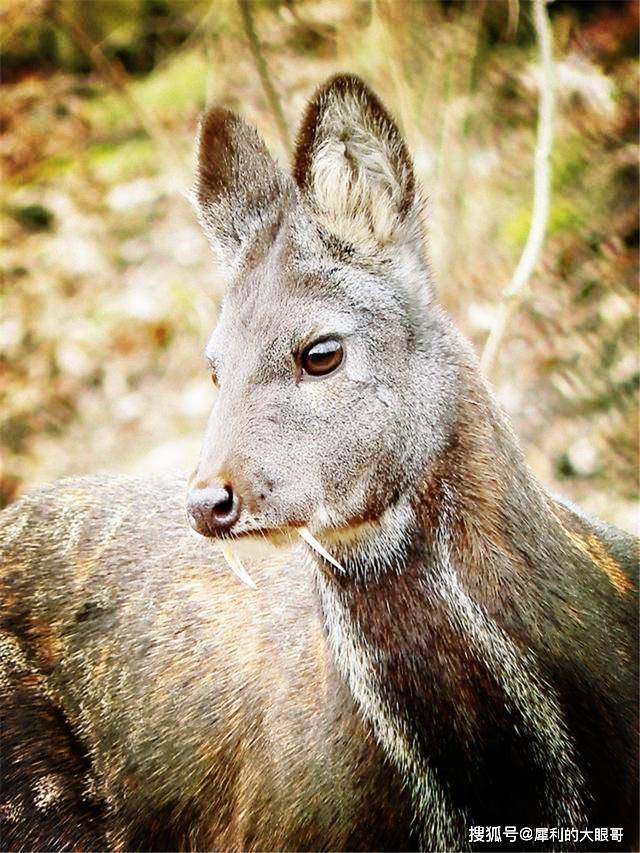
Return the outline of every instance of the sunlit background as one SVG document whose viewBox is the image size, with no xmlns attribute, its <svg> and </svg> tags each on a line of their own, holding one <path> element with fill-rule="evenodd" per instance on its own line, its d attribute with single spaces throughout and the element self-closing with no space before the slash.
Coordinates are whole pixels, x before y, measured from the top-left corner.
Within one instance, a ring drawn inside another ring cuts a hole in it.
<svg viewBox="0 0 640 853">
<path fill-rule="evenodd" d="M 222 295 L 219 278 L 186 196 L 192 173 L 192 149 L 199 113 L 208 102 L 238 110 L 258 127 L 274 155 L 285 163 L 306 98 L 331 74 L 345 70 L 362 75 L 385 100 L 407 137 L 429 204 L 429 247 L 440 297 L 480 354 L 503 290 L 513 274 L 529 230 L 540 70 L 531 4 L 514 0 L 459 2 L 387 0 L 271 0 L 249 4 L 228 0 L 57 0 L 12 0 L 1 13 L 3 49 L 0 152 L 3 174 L 0 322 L 0 499 L 4 504 L 38 483 L 62 476 L 108 469 L 133 472 L 193 467 L 214 392 L 201 355 Z M 497 396 L 510 415 L 535 471 L 547 485 L 608 520 L 633 531 L 638 525 L 638 328 L 637 3 L 617 2 L 555 2 L 548 7 L 553 33 L 557 98 L 553 147 L 551 211 L 542 255 L 526 299 L 508 328 L 493 377 Z"/>
</svg>

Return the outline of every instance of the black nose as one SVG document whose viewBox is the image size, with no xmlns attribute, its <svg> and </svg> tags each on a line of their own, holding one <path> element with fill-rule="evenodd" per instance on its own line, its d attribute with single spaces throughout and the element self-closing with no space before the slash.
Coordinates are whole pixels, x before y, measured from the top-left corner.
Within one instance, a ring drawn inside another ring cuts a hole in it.
<svg viewBox="0 0 640 853">
<path fill-rule="evenodd" d="M 187 502 L 187 512 L 190 524 L 200 534 L 206 536 L 215 536 L 230 529 L 239 518 L 241 506 L 240 498 L 229 485 L 212 485 L 202 488 L 194 488 L 189 494 Z"/>
</svg>

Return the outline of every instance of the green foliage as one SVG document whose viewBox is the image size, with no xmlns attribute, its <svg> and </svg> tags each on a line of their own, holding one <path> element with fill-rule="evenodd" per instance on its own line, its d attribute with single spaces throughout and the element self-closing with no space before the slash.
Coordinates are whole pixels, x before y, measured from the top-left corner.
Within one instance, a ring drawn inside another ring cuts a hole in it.
<svg viewBox="0 0 640 853">
<path fill-rule="evenodd" d="M 562 138 L 556 142 L 552 156 L 552 192 L 559 194 L 568 191 L 572 191 L 580 188 L 580 182 L 588 168 L 589 161 L 586 155 L 583 141 L 578 136 L 571 138 Z"/>
<path fill-rule="evenodd" d="M 136 127 L 140 118 L 131 104 L 139 104 L 139 109 L 152 114 L 162 120 L 199 110 L 204 106 L 207 67 L 201 50 L 196 48 L 185 52 L 180 52 L 140 80 L 132 80 L 128 88 L 130 99 L 124 99 L 119 92 L 105 90 L 103 95 L 85 102 L 81 111 L 83 116 L 92 125 L 111 135 Z"/>
<path fill-rule="evenodd" d="M 583 216 L 575 204 L 564 197 L 553 201 L 550 208 L 547 229 L 547 236 L 552 237 L 567 232 L 579 230 L 583 226 L 585 221 Z M 509 245 L 518 249 L 522 249 L 530 229 L 531 219 L 531 211 L 530 204 L 521 206 L 514 215 L 505 221 L 500 233 L 502 239 Z"/>
<path fill-rule="evenodd" d="M 51 229 L 54 221 L 54 217 L 53 213 L 42 205 L 38 204 L 28 204 L 23 206 L 9 206 L 8 213 L 19 223 L 25 228 L 30 231 L 45 231 Z"/>
<path fill-rule="evenodd" d="M 183 114 L 198 110 L 204 106 L 207 69 L 205 58 L 201 49 L 197 48 L 177 55 L 143 79 L 132 84 L 132 95 L 148 109 L 161 115 L 169 112 Z"/>
<path fill-rule="evenodd" d="M 86 151 L 83 157 L 85 164 L 91 171 L 95 178 L 106 184 L 111 185 L 130 180 L 138 176 L 153 174 L 157 170 L 158 160 L 157 147 L 153 140 L 142 134 L 137 134 L 131 138 L 120 141 L 109 140 L 92 144 Z"/>
</svg>

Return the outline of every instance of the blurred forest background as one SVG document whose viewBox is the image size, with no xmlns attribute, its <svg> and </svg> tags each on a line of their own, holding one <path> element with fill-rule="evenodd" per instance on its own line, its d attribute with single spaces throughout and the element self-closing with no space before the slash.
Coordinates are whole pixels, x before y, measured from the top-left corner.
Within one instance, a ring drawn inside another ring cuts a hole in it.
<svg viewBox="0 0 640 853">
<path fill-rule="evenodd" d="M 340 71 L 358 72 L 372 85 L 400 121 L 429 201 L 430 251 L 441 299 L 480 352 L 496 314 L 500 293 L 512 276 L 529 229 L 540 72 L 531 3 L 514 0 L 429 0 L 44 0 L 11 0 L 1 11 L 2 67 L 0 158 L 3 172 L 0 336 L 0 500 L 6 504 L 28 487 L 60 476 L 105 469 L 143 472 L 158 468 L 192 468 L 214 393 L 201 354 L 221 298 L 221 283 L 186 196 L 192 177 L 192 153 L 198 115 L 207 102 L 227 105 L 257 125 L 273 153 L 284 163 L 306 99 L 327 76 Z M 497 396 L 512 418 L 534 470 L 546 484 L 604 518 L 629 529 L 637 529 L 638 489 L 638 79 L 638 6 L 637 2 L 557 2 L 548 6 L 553 34 L 557 94 L 549 228 L 529 294 L 508 328 L 493 377 Z"/>
</svg>

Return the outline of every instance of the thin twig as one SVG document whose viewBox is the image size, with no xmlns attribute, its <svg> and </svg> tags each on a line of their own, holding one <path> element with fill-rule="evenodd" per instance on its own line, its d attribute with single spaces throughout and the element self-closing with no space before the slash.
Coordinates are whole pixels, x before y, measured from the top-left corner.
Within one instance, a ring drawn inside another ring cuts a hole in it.
<svg viewBox="0 0 640 853">
<path fill-rule="evenodd" d="M 490 378 L 494 368 L 498 351 L 504 339 L 509 321 L 524 300 L 530 278 L 537 265 L 549 218 L 551 183 L 550 156 L 553 138 L 554 82 L 551 29 L 546 9 L 546 0 L 534 0 L 533 5 L 535 27 L 538 41 L 541 76 L 539 94 L 539 112 L 534 167 L 534 193 L 531 225 L 525 246 L 516 269 L 510 282 L 503 292 L 496 321 L 485 344 L 481 359 L 481 370 Z"/>
<path fill-rule="evenodd" d="M 519 9 L 519 0 L 507 0 L 508 6 L 508 17 L 506 31 L 504 37 L 506 41 L 512 41 L 515 37 L 518 29 Z"/>
<path fill-rule="evenodd" d="M 270 108 L 275 120 L 277 128 L 286 152 L 290 153 L 290 143 L 286 120 L 276 91 L 271 80 L 266 62 L 254 27 L 252 9 L 252 0 L 238 0 L 239 7 L 245 31 L 261 82 Z"/>
<path fill-rule="evenodd" d="M 100 46 L 93 41 L 76 22 L 52 5 L 47 12 L 55 24 L 66 30 L 79 49 L 87 56 L 98 72 L 118 93 L 126 101 L 142 127 L 150 138 L 156 142 L 166 158 L 168 168 L 184 183 L 189 174 L 183 154 L 176 147 L 169 135 L 162 126 L 140 101 L 133 96 L 127 84 L 127 79 L 121 70 L 109 61 Z"/>
<path fill-rule="evenodd" d="M 462 32 L 453 44 L 448 61 L 446 101 L 438 152 L 436 189 L 434 195 L 445 230 L 455 230 L 456 224 L 463 220 L 468 181 L 469 161 L 467 150 L 474 123 L 472 99 L 477 86 L 475 68 L 481 46 L 482 24 L 486 7 L 486 0 L 475 0 L 461 20 Z M 455 266 L 462 249 L 457 241 L 442 240 L 438 262 L 439 275 L 447 278 Z M 461 149 L 461 157 L 448 157 L 454 139 L 459 140 L 458 144 Z"/>
</svg>

